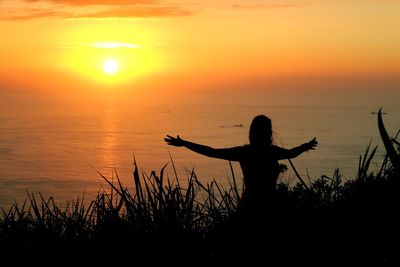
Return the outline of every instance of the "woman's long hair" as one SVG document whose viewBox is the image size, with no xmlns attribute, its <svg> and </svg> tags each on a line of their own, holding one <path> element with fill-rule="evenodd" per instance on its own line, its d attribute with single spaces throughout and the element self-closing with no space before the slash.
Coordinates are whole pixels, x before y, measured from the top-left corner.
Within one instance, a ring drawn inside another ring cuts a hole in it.
<svg viewBox="0 0 400 267">
<path fill-rule="evenodd" d="M 257 115 L 253 120 L 250 127 L 249 133 L 249 137 L 250 145 L 253 146 L 259 147 L 260 146 L 268 146 L 272 144 L 272 124 L 271 119 L 264 115 Z"/>
</svg>

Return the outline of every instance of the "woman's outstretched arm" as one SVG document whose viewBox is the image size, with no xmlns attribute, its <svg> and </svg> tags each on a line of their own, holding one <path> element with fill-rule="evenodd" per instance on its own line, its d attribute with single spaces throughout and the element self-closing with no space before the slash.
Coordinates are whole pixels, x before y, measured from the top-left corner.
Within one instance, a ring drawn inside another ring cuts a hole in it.
<svg viewBox="0 0 400 267">
<path fill-rule="evenodd" d="M 287 159 L 294 158 L 305 152 L 309 150 L 314 150 L 318 143 L 315 137 L 312 140 L 297 147 L 290 149 L 286 149 L 278 147 L 275 147 L 275 149 L 274 153 L 278 160 L 281 159 Z"/>
<path fill-rule="evenodd" d="M 185 147 L 190 150 L 203 155 L 210 157 L 228 160 L 235 161 L 239 160 L 241 156 L 240 147 L 234 148 L 218 149 L 203 145 L 191 142 L 181 139 L 179 135 L 176 138 L 168 135 L 164 140 L 169 145 L 180 147 Z"/>
</svg>

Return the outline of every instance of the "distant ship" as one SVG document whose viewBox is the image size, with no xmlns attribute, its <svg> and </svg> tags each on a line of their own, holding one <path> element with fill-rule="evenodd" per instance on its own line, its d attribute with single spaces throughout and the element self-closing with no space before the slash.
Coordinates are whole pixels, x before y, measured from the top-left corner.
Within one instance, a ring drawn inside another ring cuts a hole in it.
<svg viewBox="0 0 400 267">
<path fill-rule="evenodd" d="M 371 114 L 376 115 L 378 114 L 378 112 L 372 111 Z M 381 112 L 382 115 L 387 115 L 387 112 Z"/>
<path fill-rule="evenodd" d="M 219 127 L 221 128 L 230 127 L 243 127 L 243 124 L 235 124 L 231 126 L 220 125 Z"/>
</svg>

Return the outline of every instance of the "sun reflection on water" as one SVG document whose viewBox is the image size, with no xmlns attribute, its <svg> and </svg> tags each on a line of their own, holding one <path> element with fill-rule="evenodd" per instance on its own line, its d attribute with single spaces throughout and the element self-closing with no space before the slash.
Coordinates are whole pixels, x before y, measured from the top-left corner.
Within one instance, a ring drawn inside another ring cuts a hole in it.
<svg viewBox="0 0 400 267">
<path fill-rule="evenodd" d="M 117 163 L 116 156 L 116 150 L 117 144 L 116 137 L 117 131 L 115 110 L 111 107 L 105 107 L 104 112 L 102 123 L 102 131 L 103 135 L 102 135 L 100 160 L 101 164 L 101 168 L 107 172 L 106 175 L 111 174 L 116 167 Z"/>
</svg>

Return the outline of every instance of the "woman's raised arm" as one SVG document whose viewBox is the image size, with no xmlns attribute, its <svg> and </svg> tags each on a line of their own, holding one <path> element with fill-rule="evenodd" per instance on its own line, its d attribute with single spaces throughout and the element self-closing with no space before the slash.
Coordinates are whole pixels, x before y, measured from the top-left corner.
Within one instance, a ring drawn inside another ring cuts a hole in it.
<svg viewBox="0 0 400 267">
<path fill-rule="evenodd" d="M 210 157 L 228 160 L 233 161 L 239 161 L 242 155 L 241 147 L 237 147 L 221 149 L 218 149 L 203 145 L 191 142 L 181 139 L 179 135 L 176 138 L 169 135 L 163 140 L 169 145 L 180 147 L 185 147 L 190 150 L 197 153 Z"/>
<path fill-rule="evenodd" d="M 278 147 L 275 147 L 274 151 L 274 155 L 278 160 L 283 159 L 287 159 L 294 158 L 305 152 L 309 150 L 314 150 L 318 143 L 315 137 L 312 140 L 297 147 L 290 149 L 286 149 Z"/>
</svg>

